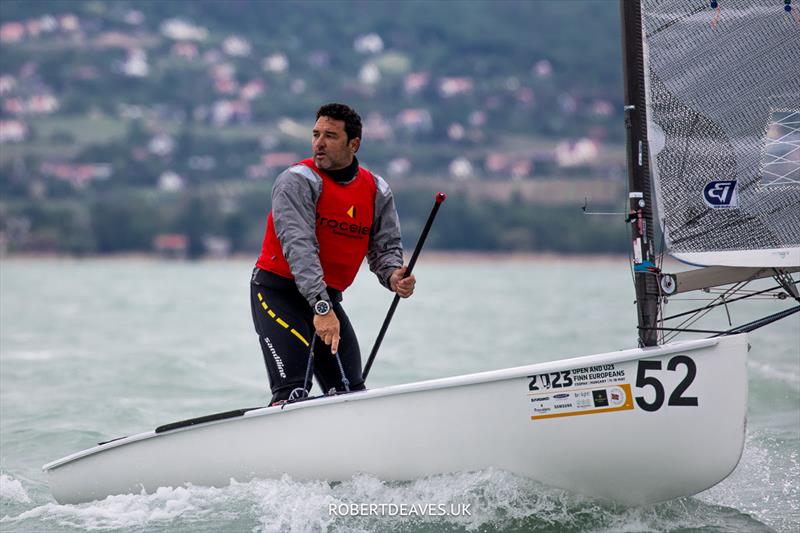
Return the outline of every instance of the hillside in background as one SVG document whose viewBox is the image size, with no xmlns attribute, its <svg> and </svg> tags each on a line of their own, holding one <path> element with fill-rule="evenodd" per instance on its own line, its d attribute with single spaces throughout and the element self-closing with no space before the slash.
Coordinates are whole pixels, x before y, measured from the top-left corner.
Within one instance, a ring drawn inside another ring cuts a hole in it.
<svg viewBox="0 0 800 533">
<path fill-rule="evenodd" d="M 193 1 L 147 2 L 119 1 L 6 1 L 0 4 L 0 250 L 96 253 L 174 249 L 181 255 L 258 251 L 272 180 L 282 168 L 307 155 L 315 109 L 327 101 L 345 101 L 358 109 L 365 121 L 365 136 L 359 159 L 393 184 L 406 235 L 414 238 L 437 188 L 448 190 L 451 198 L 433 247 L 455 249 L 590 252 L 622 250 L 623 223 L 589 224 L 579 208 L 587 196 L 596 207 L 622 204 L 624 187 L 621 62 L 617 2 L 592 1 L 508 2 L 406 1 Z"/>
</svg>

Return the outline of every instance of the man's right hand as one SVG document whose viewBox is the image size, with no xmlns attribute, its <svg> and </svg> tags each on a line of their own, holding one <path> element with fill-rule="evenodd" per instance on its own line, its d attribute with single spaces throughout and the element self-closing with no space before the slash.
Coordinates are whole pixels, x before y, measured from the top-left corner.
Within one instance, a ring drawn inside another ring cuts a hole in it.
<svg viewBox="0 0 800 533">
<path fill-rule="evenodd" d="M 340 338 L 340 323 L 332 308 L 326 315 L 315 315 L 313 321 L 316 333 L 326 344 L 331 346 L 331 353 L 334 354 L 338 351 L 338 346 Z"/>
</svg>

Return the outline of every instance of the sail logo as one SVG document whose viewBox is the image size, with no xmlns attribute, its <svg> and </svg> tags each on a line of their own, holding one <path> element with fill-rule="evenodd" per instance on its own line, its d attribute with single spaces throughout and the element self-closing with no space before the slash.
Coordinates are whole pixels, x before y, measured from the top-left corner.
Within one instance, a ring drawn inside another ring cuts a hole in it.
<svg viewBox="0 0 800 533">
<path fill-rule="evenodd" d="M 714 209 L 726 209 L 738 207 L 738 201 L 737 180 L 721 180 L 719 181 L 712 181 L 707 184 L 703 191 L 703 197 L 706 205 Z"/>
</svg>

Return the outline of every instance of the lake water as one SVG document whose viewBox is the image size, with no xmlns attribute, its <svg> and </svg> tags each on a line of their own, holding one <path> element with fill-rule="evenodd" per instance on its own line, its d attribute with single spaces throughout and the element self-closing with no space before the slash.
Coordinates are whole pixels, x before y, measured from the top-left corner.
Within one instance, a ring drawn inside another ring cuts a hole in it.
<svg viewBox="0 0 800 533">
<path fill-rule="evenodd" d="M 13 259 L 0 262 L 0 531 L 291 531 L 295 532 L 404 531 L 797 531 L 800 526 L 800 319 L 797 315 L 752 333 L 749 366 L 750 396 L 746 446 L 740 465 L 726 481 L 697 496 L 641 508 L 629 508 L 592 500 L 501 471 L 455 473 L 395 484 L 361 474 L 344 483 L 300 482 L 288 478 L 235 483 L 227 488 L 188 487 L 164 488 L 154 494 L 124 495 L 82 505 L 58 505 L 51 497 L 41 465 L 110 438 L 141 432 L 171 421 L 265 403 L 268 397 L 266 376 L 250 316 L 248 292 L 251 261 L 171 262 L 144 259 L 40 260 Z M 635 347 L 635 314 L 630 271 L 625 259 L 511 261 L 447 259 L 427 260 L 423 255 L 417 268 L 418 290 L 413 298 L 401 303 L 367 383 L 373 387 Z M 392 297 L 364 270 L 344 299 L 364 351 L 368 353 Z M 451 517 L 335 517 L 328 514 L 328 503 L 470 504 L 470 514 Z M 731 307 L 736 324 L 791 305 L 787 302 L 758 300 Z M 700 326 L 725 327 L 724 312 Z M 672 302 L 677 307 L 700 302 Z"/>
</svg>

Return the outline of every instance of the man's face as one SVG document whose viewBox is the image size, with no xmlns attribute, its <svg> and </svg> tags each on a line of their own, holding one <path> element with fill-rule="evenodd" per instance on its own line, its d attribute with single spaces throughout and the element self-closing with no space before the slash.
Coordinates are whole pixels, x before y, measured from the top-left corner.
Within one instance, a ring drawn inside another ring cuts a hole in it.
<svg viewBox="0 0 800 533">
<path fill-rule="evenodd" d="M 344 127 L 346 122 L 323 116 L 316 121 L 312 134 L 312 151 L 314 163 L 321 170 L 337 170 L 347 167 L 352 163 L 354 155 L 358 149 L 361 140 L 357 138 L 348 141 Z"/>
</svg>

